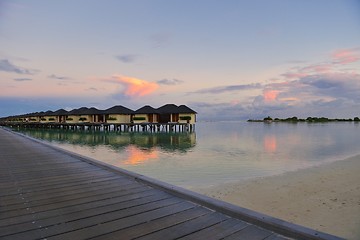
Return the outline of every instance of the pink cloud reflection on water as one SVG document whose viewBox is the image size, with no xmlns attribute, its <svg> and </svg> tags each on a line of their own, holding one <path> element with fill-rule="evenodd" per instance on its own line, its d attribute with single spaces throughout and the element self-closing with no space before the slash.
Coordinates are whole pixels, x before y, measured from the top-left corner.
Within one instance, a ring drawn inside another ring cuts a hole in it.
<svg viewBox="0 0 360 240">
<path fill-rule="evenodd" d="M 277 151 L 277 140 L 275 135 L 265 135 L 263 139 L 263 142 L 264 150 L 269 153 L 273 153 Z"/>
<path fill-rule="evenodd" d="M 130 145 L 126 149 L 127 154 L 128 152 L 128 156 L 123 163 L 123 164 L 128 165 L 140 165 L 151 160 L 157 160 L 159 156 L 158 150 L 153 149 L 147 150 L 146 151 Z"/>
</svg>

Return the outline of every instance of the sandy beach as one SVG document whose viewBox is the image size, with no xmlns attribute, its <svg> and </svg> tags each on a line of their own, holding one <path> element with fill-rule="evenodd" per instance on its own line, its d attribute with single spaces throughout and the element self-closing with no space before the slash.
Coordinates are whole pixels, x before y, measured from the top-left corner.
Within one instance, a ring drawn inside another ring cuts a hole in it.
<svg viewBox="0 0 360 240">
<path fill-rule="evenodd" d="M 348 239 L 360 239 L 360 155 L 347 159 L 293 172 L 289 172 L 281 175 L 267 177 L 235 183 L 224 184 L 206 189 L 195 189 L 199 192 L 215 198 L 219 199 L 278 218 Z"/>
</svg>

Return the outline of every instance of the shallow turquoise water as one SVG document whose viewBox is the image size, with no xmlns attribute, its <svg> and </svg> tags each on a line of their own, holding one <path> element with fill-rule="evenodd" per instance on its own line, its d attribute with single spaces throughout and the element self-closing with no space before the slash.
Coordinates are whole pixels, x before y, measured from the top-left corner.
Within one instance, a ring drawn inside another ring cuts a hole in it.
<svg viewBox="0 0 360 240">
<path fill-rule="evenodd" d="M 189 188 L 199 188 L 252 178 L 280 174 L 285 172 L 346 158 L 360 153 L 359 145 L 360 139 L 360 124 L 350 122 L 313 124 L 305 123 L 270 123 L 224 122 L 198 122 L 194 133 L 128 133 L 51 130 L 22 130 L 22 132 L 34 137 L 47 141 L 57 146 L 142 174 L 173 184 Z"/>
</svg>

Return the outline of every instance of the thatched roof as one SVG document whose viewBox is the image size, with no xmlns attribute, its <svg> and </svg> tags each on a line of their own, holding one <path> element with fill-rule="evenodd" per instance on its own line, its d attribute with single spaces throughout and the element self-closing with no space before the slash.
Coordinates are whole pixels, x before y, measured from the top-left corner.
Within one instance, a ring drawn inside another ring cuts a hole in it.
<svg viewBox="0 0 360 240">
<path fill-rule="evenodd" d="M 60 109 L 54 112 L 53 113 L 52 115 L 54 116 L 67 115 L 68 113 L 69 112 L 63 109 Z"/>
<path fill-rule="evenodd" d="M 195 113 L 196 115 L 196 112 L 185 105 L 182 105 L 178 106 L 174 104 L 167 104 L 160 107 L 158 109 L 159 113 L 163 114 L 184 113 Z"/>
<path fill-rule="evenodd" d="M 50 111 L 43 112 L 38 116 L 52 116 L 54 112 L 49 110 Z"/>
<path fill-rule="evenodd" d="M 89 108 L 83 107 L 69 111 L 63 110 L 65 109 L 60 109 L 56 111 L 37 112 L 7 117 L 7 118 L 22 117 L 50 116 L 73 115 L 90 115 L 113 114 L 165 114 L 188 113 L 196 113 L 195 111 L 184 105 L 178 106 L 174 104 L 166 104 L 156 109 L 148 105 L 140 108 L 135 111 L 132 110 L 123 106 L 119 105 L 114 106 L 105 110 L 100 110 L 94 107 Z"/>
<path fill-rule="evenodd" d="M 87 113 L 85 114 L 90 115 L 103 114 L 104 110 L 100 110 L 94 107 L 92 107 L 88 109 L 89 110 L 85 112 Z"/>
<path fill-rule="evenodd" d="M 90 115 L 103 114 L 103 111 L 95 108 L 93 107 L 89 108 L 85 107 L 80 107 L 82 108 L 74 109 L 72 110 L 67 113 L 67 115 Z"/>
<path fill-rule="evenodd" d="M 133 114 L 134 112 L 134 111 L 130 109 L 120 105 L 115 105 L 117 106 L 114 106 L 103 111 L 103 114 Z"/>
<path fill-rule="evenodd" d="M 157 109 L 160 114 L 167 114 L 178 113 L 178 106 L 174 104 L 167 104 L 162 106 Z"/>
<path fill-rule="evenodd" d="M 196 114 L 197 112 L 191 109 L 185 105 L 180 105 L 178 108 L 178 113 L 192 113 Z"/>
<path fill-rule="evenodd" d="M 147 105 L 143 107 L 138 109 L 133 113 L 137 114 L 157 114 L 158 112 L 158 110 L 148 105 Z"/>
</svg>

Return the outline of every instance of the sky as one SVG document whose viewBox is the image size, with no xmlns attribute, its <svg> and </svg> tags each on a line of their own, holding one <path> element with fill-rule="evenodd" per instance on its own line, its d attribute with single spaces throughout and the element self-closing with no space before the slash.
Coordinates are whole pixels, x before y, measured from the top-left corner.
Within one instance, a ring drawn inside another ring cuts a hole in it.
<svg viewBox="0 0 360 240">
<path fill-rule="evenodd" d="M 323 116 L 333 118 L 352 118 L 360 115 L 360 0 L 354 0 L 179 0 L 61 0 L 56 1 L 36 0 L 0 0 L 0 117 L 39 111 L 64 109 L 69 110 L 84 106 L 106 109 L 115 105 L 121 105 L 135 110 L 145 105 L 150 105 L 156 108 L 168 103 L 184 104 L 198 112 L 198 120 L 230 120 L 261 119 L 267 116 L 284 118 L 293 117 Z"/>
</svg>

